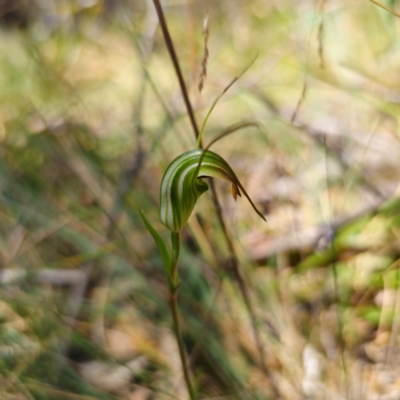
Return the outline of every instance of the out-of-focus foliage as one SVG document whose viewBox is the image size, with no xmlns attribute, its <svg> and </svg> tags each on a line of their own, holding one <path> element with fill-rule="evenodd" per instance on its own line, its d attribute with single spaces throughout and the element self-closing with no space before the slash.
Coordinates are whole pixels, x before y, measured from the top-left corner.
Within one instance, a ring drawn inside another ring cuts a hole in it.
<svg viewBox="0 0 400 400">
<path fill-rule="evenodd" d="M 200 398 L 227 396 L 240 399 L 379 399 L 399 397 L 400 235 L 399 173 L 400 169 L 399 101 L 400 85 L 398 40 L 400 20 L 370 1 L 284 1 L 240 0 L 200 2 L 167 0 L 162 4 L 198 121 L 229 82 L 258 54 L 255 64 L 224 96 L 211 116 L 204 138 L 205 143 L 229 125 L 255 119 L 264 127 L 258 132 L 246 130 L 217 143 L 215 148 L 232 166 L 248 192 L 265 214 L 268 222 L 259 220 L 245 200 L 232 201 L 227 184 L 217 184 L 228 232 L 234 243 L 256 320 L 254 326 L 229 266 L 227 247 L 210 196 L 202 196 L 184 232 L 184 247 L 180 264 L 181 284 L 179 300 L 184 339 Z M 137 211 L 138 204 L 162 236 L 169 235 L 158 219 L 159 187 L 164 169 L 176 155 L 195 147 L 195 140 L 151 1 L 75 0 L 0 1 L 0 397 L 6 399 L 183 399 L 187 398 L 167 303 L 168 299 L 161 258 Z M 209 28 L 207 77 L 201 95 L 197 89 L 203 54 L 203 22 L 207 15 Z M 261 355 L 254 338 L 257 330 L 264 349 Z M 382 0 L 382 4 L 396 11 L 397 2 Z"/>
</svg>

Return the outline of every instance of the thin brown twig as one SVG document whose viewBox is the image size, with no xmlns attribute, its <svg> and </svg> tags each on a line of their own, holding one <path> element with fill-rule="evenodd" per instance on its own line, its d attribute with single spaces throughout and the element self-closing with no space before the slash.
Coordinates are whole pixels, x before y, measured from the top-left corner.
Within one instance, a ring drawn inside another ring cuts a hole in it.
<svg viewBox="0 0 400 400">
<path fill-rule="evenodd" d="M 319 25 L 317 34 L 318 46 L 318 53 L 320 60 L 320 65 L 321 69 L 324 69 L 325 65 L 324 46 L 323 47 L 324 26 L 324 19 L 323 15 L 325 6 L 327 2 L 327 0 L 322 0 L 319 11 L 320 11 L 321 15 L 321 20 Z"/>
<path fill-rule="evenodd" d="M 244 302 L 251 319 L 252 326 L 257 347 L 260 354 L 261 369 L 268 378 L 270 380 L 271 386 L 274 392 L 274 398 L 279 398 L 278 393 L 270 373 L 265 363 L 265 350 L 260 337 L 255 315 L 248 292 L 246 284 L 240 273 L 237 258 L 236 252 L 234 248 L 233 243 L 227 231 L 220 204 L 218 197 L 217 198 L 213 179 L 210 179 L 210 186 L 212 190 L 212 198 L 223 233 L 230 253 L 230 267 Z"/>
<path fill-rule="evenodd" d="M 324 26 L 323 19 L 321 19 L 321 21 L 319 25 L 317 37 L 318 41 L 318 53 L 320 60 L 320 65 L 321 69 L 324 69 L 325 67 L 324 48 L 323 45 L 323 38 Z"/>
<path fill-rule="evenodd" d="M 179 82 L 181 90 L 191 123 L 193 129 L 195 133 L 196 139 L 199 135 L 199 130 L 195 118 L 194 112 L 191 104 L 183 77 L 177 57 L 174 47 L 167 25 L 161 5 L 159 0 L 153 0 L 156 9 L 160 24 L 163 34 L 166 45 L 174 66 Z"/>
<path fill-rule="evenodd" d="M 375 0 L 368 0 L 371 2 L 382 8 L 396 16 L 400 18 L 400 14 L 396 12 L 390 8 L 379 2 Z"/>
<path fill-rule="evenodd" d="M 307 82 L 306 77 L 303 84 L 303 86 L 302 91 L 299 99 L 290 121 L 292 125 L 293 125 L 295 121 L 301 105 L 304 102 L 307 90 Z"/>
<path fill-rule="evenodd" d="M 305 63 L 304 78 L 304 80 L 301 94 L 291 118 L 291 124 L 293 125 L 295 121 L 300 108 L 304 101 L 306 96 L 308 87 L 307 76 L 307 69 L 308 67 L 311 44 L 312 32 L 312 28 L 309 35 L 308 44 L 308 45 Z M 315 8 L 314 11 L 314 15 L 315 17 L 316 10 Z"/>
<path fill-rule="evenodd" d="M 202 69 L 200 75 L 198 87 L 200 94 L 203 88 L 207 74 L 207 64 L 209 55 L 208 44 L 209 33 L 208 22 L 209 16 L 207 15 L 204 21 L 203 27 L 204 43 L 204 51 L 202 61 Z"/>
</svg>

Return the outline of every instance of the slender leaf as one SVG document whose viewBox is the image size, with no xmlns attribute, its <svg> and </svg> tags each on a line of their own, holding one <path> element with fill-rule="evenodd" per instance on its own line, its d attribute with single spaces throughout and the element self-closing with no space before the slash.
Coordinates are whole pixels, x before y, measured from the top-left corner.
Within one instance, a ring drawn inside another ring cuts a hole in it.
<svg viewBox="0 0 400 400">
<path fill-rule="evenodd" d="M 167 246 L 165 242 L 161 236 L 155 229 L 148 220 L 145 216 L 143 212 L 139 207 L 138 209 L 141 216 L 146 226 L 153 237 L 161 253 L 165 267 L 168 273 L 170 272 L 171 266 L 171 262 L 172 258 Z"/>
</svg>

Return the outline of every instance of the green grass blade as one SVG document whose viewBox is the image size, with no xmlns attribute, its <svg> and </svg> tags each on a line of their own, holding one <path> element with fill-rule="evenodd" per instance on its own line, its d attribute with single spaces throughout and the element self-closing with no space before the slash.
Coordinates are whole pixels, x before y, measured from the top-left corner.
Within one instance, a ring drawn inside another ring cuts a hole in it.
<svg viewBox="0 0 400 400">
<path fill-rule="evenodd" d="M 238 75 L 226 86 L 222 92 L 214 101 L 206 115 L 206 116 L 202 124 L 199 135 L 197 139 L 197 148 L 201 148 L 201 142 L 203 133 L 208 120 L 213 110 L 219 101 L 235 82 L 239 80 L 255 62 L 258 56 L 258 52 L 253 60 L 248 64 L 242 72 Z"/>
<path fill-rule="evenodd" d="M 153 237 L 161 253 L 165 267 L 169 275 L 171 267 L 171 261 L 172 260 L 171 255 L 165 242 L 158 232 L 155 229 L 148 220 L 145 216 L 143 212 L 139 207 L 138 209 L 141 216 L 146 226 Z"/>
</svg>

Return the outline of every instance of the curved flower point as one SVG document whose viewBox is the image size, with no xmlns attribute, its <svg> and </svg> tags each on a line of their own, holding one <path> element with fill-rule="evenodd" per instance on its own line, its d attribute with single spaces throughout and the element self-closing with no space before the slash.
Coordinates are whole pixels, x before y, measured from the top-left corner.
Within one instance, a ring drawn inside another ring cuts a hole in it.
<svg viewBox="0 0 400 400">
<path fill-rule="evenodd" d="M 199 197 L 209 189 L 208 184 L 200 178 L 212 177 L 224 179 L 232 184 L 232 195 L 236 201 L 237 195 L 241 196 L 241 191 L 247 197 L 253 208 L 262 219 L 265 219 L 261 212 L 257 209 L 233 171 L 227 162 L 217 154 L 209 150 L 197 149 L 183 153 L 171 162 L 164 174 L 161 185 L 160 198 L 160 216 L 161 222 L 173 232 L 179 232 L 186 224 Z"/>
</svg>

